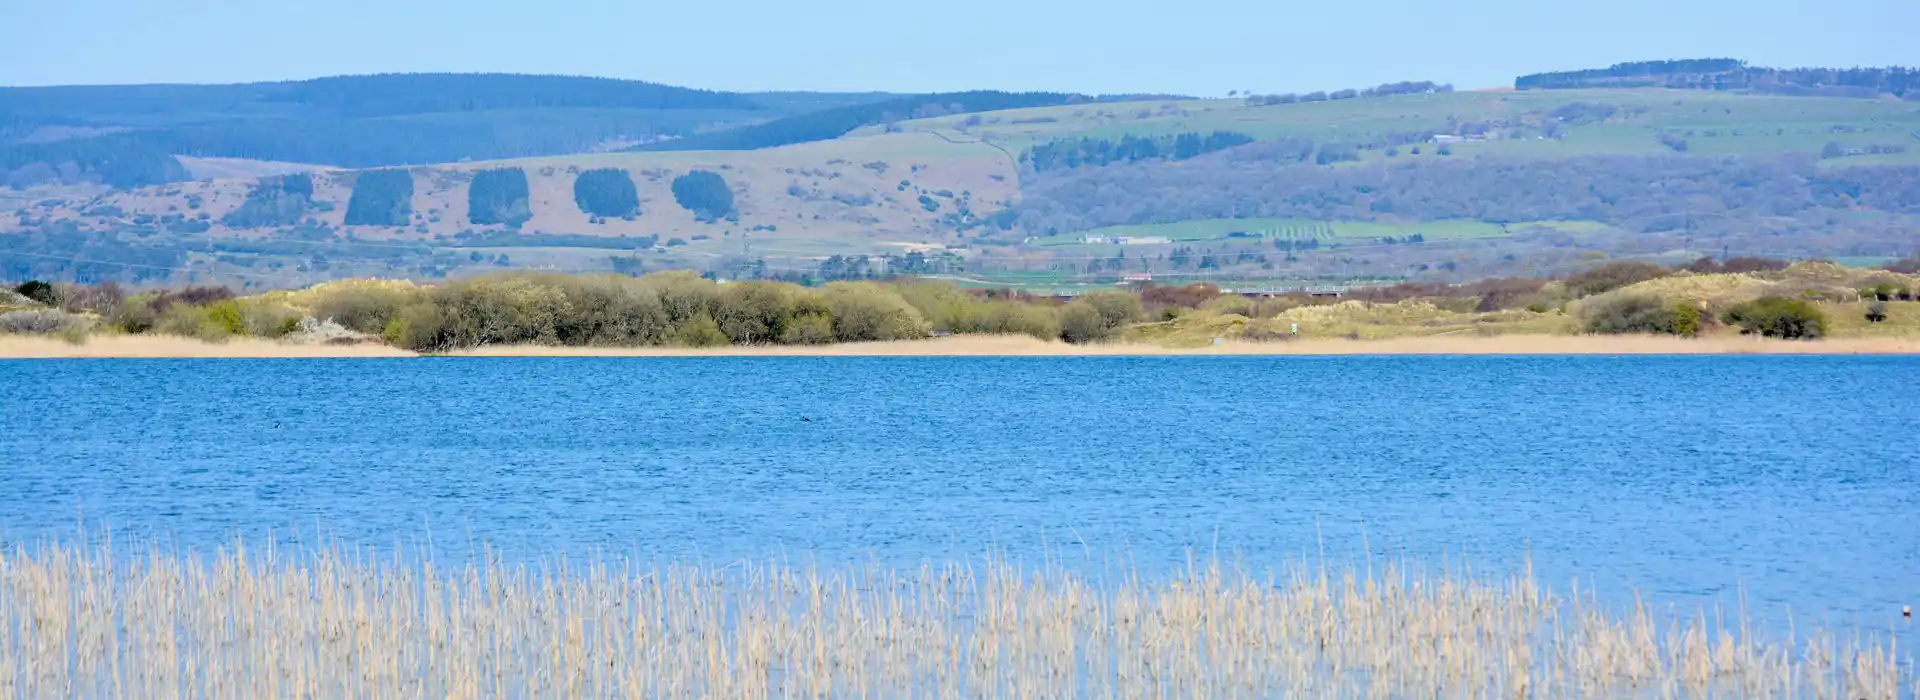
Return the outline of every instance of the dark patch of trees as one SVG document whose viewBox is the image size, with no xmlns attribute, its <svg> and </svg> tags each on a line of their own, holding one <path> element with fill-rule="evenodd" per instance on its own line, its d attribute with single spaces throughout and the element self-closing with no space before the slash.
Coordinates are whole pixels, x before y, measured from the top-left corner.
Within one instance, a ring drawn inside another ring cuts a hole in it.
<svg viewBox="0 0 1920 700">
<path fill-rule="evenodd" d="M 59 299 L 52 284 L 38 280 L 29 280 L 16 286 L 13 291 L 23 297 L 41 304 L 51 306 L 59 303 Z"/>
<path fill-rule="evenodd" d="M 152 85 L 17 87 L 0 88 L 0 103 L 16 114 L 57 115 L 98 124 L 118 123 L 138 119 L 146 126 L 167 126 L 235 118 L 353 118 L 448 112 L 561 107 L 589 108 L 698 109 L 760 110 L 763 106 L 746 95 L 685 88 L 638 81 L 587 77 L 503 74 L 451 74 L 419 73 L 327 77 L 300 81 L 222 85 Z"/>
<path fill-rule="evenodd" d="M 1673 273 L 1670 269 L 1651 263 L 1640 261 L 1621 261 L 1607 264 L 1571 275 L 1564 280 L 1566 287 L 1576 298 L 1596 295 L 1642 282 L 1665 277 Z"/>
<path fill-rule="evenodd" d="M 120 188 L 156 184 L 186 178 L 174 155 L 233 157 L 311 163 L 360 168 L 580 152 L 614 138 L 654 138 L 690 134 L 700 127 L 785 115 L 807 107 L 802 100 L 770 98 L 766 105 L 749 96 L 614 79 L 553 76 L 432 74 L 393 74 L 237 85 L 163 85 L 0 88 L 0 170 L 15 171 L 34 164 L 44 166 L 25 173 L 1 173 L 17 183 L 91 178 Z M 73 126 L 85 136 L 47 143 L 17 143 L 22 136 L 49 125 Z"/>
<path fill-rule="evenodd" d="M 187 179 L 188 173 L 171 151 L 150 144 L 134 143 L 124 144 L 110 141 L 114 136 L 53 142 L 19 144 L 0 148 L 0 183 L 19 189 L 41 184 L 75 184 L 95 181 L 116 188 L 128 188 Z"/>
<path fill-rule="evenodd" d="M 1834 69 L 1824 68 L 1772 68 L 1749 66 L 1745 62 L 1728 58 L 1699 59 L 1621 63 L 1602 69 L 1541 73 L 1522 76 L 1515 80 L 1516 89 L 1555 89 L 1609 87 L 1655 87 L 1715 90 L 1748 90 L 1784 94 L 1871 97 L 1887 94 L 1906 96 L 1919 83 L 1920 70 L 1903 67 Z"/>
<path fill-rule="evenodd" d="M 1337 143 L 1329 143 L 1321 146 L 1315 154 L 1315 163 L 1321 165 L 1360 160 L 1358 150 L 1353 144 Z"/>
<path fill-rule="evenodd" d="M 1253 137 L 1242 133 L 1221 130 L 1206 134 L 1192 132 L 1170 135 L 1140 137 L 1128 134 L 1116 141 L 1108 138 L 1085 138 L 1057 140 L 1035 146 L 1022 153 L 1021 160 L 1036 170 L 1068 169 L 1085 166 L 1101 166 L 1116 162 L 1132 162 L 1156 159 L 1184 160 L 1253 142 Z"/>
<path fill-rule="evenodd" d="M 599 217 L 625 217 L 638 215 L 640 211 L 637 190 L 628 171 L 618 168 L 602 168 L 584 171 L 576 178 L 573 189 L 575 202 L 582 212 Z"/>
<path fill-rule="evenodd" d="M 1548 111 L 1546 116 L 1558 122 L 1577 125 L 1589 124 L 1602 122 L 1613 117 L 1619 112 L 1619 108 L 1611 104 L 1588 102 L 1573 102 Z"/>
<path fill-rule="evenodd" d="M 1679 60 L 1630 62 L 1615 64 L 1607 68 L 1530 74 L 1515 79 L 1516 89 L 1551 89 L 1589 87 L 1639 87 L 1663 85 L 1665 80 L 1673 76 L 1690 75 L 1725 74 L 1745 68 L 1744 62 L 1729 58 L 1710 58 Z"/>
<path fill-rule="evenodd" d="M 964 270 L 964 261 L 959 255 L 949 252 L 941 252 L 929 255 L 920 251 L 913 251 L 901 256 L 886 256 L 888 272 L 898 275 L 915 275 L 948 274 Z"/>
<path fill-rule="evenodd" d="M 642 145 L 631 150 L 748 150 L 837 138 L 857 128 L 924 116 L 1061 105 L 1066 104 L 1076 96 L 1063 93 L 976 91 L 907 96 L 876 102 L 853 105 L 793 116 L 768 122 Z"/>
<path fill-rule="evenodd" d="M 300 173 L 259 179 L 251 188 L 245 200 L 239 207 L 222 217 L 221 222 L 229 228 L 254 228 L 292 225 L 301 221 L 308 214 L 313 193 L 311 174 Z"/>
<path fill-rule="evenodd" d="M 682 207 L 695 214 L 698 219 L 709 222 L 727 217 L 735 212 L 733 195 L 727 183 L 719 174 L 704 170 L 695 170 L 673 179 L 671 186 L 676 202 Z"/>
<path fill-rule="evenodd" d="M 1448 93 L 1454 90 L 1452 84 L 1437 84 L 1430 81 L 1401 81 L 1364 89 L 1345 89 L 1332 92 L 1314 92 L 1303 95 L 1292 93 L 1261 95 L 1248 95 L 1245 99 L 1248 106 L 1264 106 L 1345 99 L 1381 97 L 1394 95 Z"/>
<path fill-rule="evenodd" d="M 352 189 L 344 222 L 348 226 L 404 226 L 408 224 L 412 213 L 411 204 L 414 188 L 412 175 L 408 170 L 393 169 L 359 172 Z"/>
<path fill-rule="evenodd" d="M 136 236 L 127 241 L 120 233 L 84 230 L 68 220 L 12 234 L 0 234 L 0 279 L 52 279 L 88 284 L 110 281 L 133 283 L 169 280 L 186 261 L 186 251 L 163 241 L 148 241 Z"/>
<path fill-rule="evenodd" d="M 1746 256 L 1730 258 L 1723 261 L 1710 256 L 1697 259 L 1681 268 L 1694 273 L 1747 273 L 1784 270 L 1789 265 L 1788 261 L 1777 259 Z"/>
<path fill-rule="evenodd" d="M 469 221 L 477 225 L 504 224 L 510 226 L 517 226 L 531 218 L 529 186 L 525 172 L 520 168 L 495 168 L 475 172 L 468 191 Z"/>
<path fill-rule="evenodd" d="M 686 88 L 639 81 L 592 77 L 506 74 L 447 74 L 419 73 L 328 77 L 288 83 L 268 95 L 269 100 L 292 102 L 323 113 L 346 117 L 363 117 L 444 112 L 563 107 L 673 109 L 757 109 L 761 106 L 745 95 Z"/>
</svg>

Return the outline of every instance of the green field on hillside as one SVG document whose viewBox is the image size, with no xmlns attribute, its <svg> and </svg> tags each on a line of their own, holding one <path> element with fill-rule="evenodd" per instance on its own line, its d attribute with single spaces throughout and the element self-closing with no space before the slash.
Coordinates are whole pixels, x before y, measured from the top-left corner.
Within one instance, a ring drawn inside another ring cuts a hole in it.
<svg viewBox="0 0 1920 700">
<path fill-rule="evenodd" d="M 1852 148 L 1883 144 L 1907 144 L 1909 152 L 1879 159 L 1897 163 L 1920 162 L 1920 107 L 1903 100 L 1783 96 L 1666 89 L 1606 89 L 1511 92 L 1460 92 L 1256 106 L 1237 99 L 1082 104 L 905 121 L 897 125 L 900 129 L 965 135 L 985 139 L 1014 151 L 1060 138 L 1112 138 L 1229 130 L 1264 140 L 1301 136 L 1320 142 L 1363 142 L 1391 134 L 1450 133 L 1450 123 L 1486 122 L 1511 131 L 1513 121 L 1556 122 L 1558 138 L 1527 137 L 1451 145 L 1455 152 L 1522 157 L 1561 157 L 1596 154 L 1637 154 L 1670 152 L 1659 140 L 1663 133 L 1686 141 L 1688 152 L 1709 155 L 1817 152 L 1830 141 Z M 1578 103 L 1610 106 L 1616 111 L 1605 119 L 1555 118 L 1549 112 Z M 854 133 L 879 132 L 879 126 Z"/>
<path fill-rule="evenodd" d="M 1263 240 L 1278 238 L 1289 240 L 1319 239 L 1325 241 L 1403 238 L 1417 234 L 1429 241 L 1492 238 L 1508 235 L 1509 231 L 1540 227 L 1575 233 L 1602 231 L 1607 227 L 1597 222 L 1573 221 L 1530 222 L 1503 226 L 1496 223 L 1462 220 L 1411 222 L 1337 221 L 1331 222 L 1276 218 L 1249 218 L 1245 219 L 1217 219 L 1107 227 L 1087 231 L 1066 233 L 1035 239 L 1033 244 L 1052 247 L 1067 246 L 1093 247 L 1114 245 L 1113 239 L 1124 237 L 1161 237 L 1179 243 L 1229 239 L 1230 233 L 1245 232 L 1250 239 Z M 1086 243 L 1089 236 L 1109 239 L 1107 243 Z"/>
</svg>

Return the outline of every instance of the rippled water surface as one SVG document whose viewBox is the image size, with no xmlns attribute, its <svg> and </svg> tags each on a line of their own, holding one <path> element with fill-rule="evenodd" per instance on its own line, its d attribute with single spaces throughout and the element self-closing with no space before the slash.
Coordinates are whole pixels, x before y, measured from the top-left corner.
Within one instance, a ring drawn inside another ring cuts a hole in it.
<svg viewBox="0 0 1920 700">
<path fill-rule="evenodd" d="M 1876 357 L 1519 357 L 1155 358 L 757 358 L 0 361 L 0 540 L 76 537 L 79 522 L 202 548 L 320 525 L 347 542 L 466 551 L 485 540 L 518 555 L 596 550 L 720 562 L 774 556 L 901 565 L 977 554 L 992 547 L 1033 562 L 1046 552 L 1074 567 L 1122 556 L 1146 571 L 1166 571 L 1215 552 L 1255 569 L 1303 558 L 1399 555 L 1497 570 L 1530 558 L 1540 578 L 1561 589 L 1575 575 L 1611 596 L 1734 606 L 1885 629 L 1900 604 L 1920 604 L 1920 359 Z"/>
</svg>

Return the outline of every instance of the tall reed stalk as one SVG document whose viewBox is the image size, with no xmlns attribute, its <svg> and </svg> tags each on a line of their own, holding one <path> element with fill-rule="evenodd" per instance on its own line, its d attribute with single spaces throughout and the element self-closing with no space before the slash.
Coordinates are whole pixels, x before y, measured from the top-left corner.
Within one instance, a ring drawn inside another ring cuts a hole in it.
<svg viewBox="0 0 1920 700">
<path fill-rule="evenodd" d="M 1642 606 L 1620 615 L 1577 593 L 1561 599 L 1542 589 L 1528 572 L 1506 577 L 1419 573 L 1402 566 L 1335 571 L 1305 564 L 1260 577 L 1213 564 L 1153 583 L 1137 575 L 1087 578 L 1047 566 L 1035 572 L 1000 559 L 889 570 L 872 566 L 825 569 L 779 563 L 645 566 L 615 559 L 581 565 L 557 559 L 532 565 L 476 564 L 452 570 L 336 549 L 289 555 L 230 547 L 204 557 L 51 544 L 0 553 L 0 698 L 106 697 L 139 698 L 931 697 L 935 698 L 1294 697 L 1778 697 L 1890 699 L 1913 696 L 1912 666 L 1891 643 L 1855 636 L 1754 634 L 1739 620 L 1667 619 Z"/>
</svg>

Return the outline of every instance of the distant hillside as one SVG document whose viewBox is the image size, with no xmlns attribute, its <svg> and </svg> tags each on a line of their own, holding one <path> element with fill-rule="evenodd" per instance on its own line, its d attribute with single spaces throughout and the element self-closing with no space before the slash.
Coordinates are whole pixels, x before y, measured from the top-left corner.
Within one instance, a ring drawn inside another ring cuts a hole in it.
<svg viewBox="0 0 1920 700">
<path fill-rule="evenodd" d="M 1062 93 L 1012 93 L 996 91 L 967 92 L 915 95 L 806 113 L 769 122 L 637 146 L 632 150 L 643 151 L 693 150 L 749 150 L 833 139 L 862 127 L 912 119 L 1022 108 L 1059 105 L 1090 98 Z"/>
<path fill-rule="evenodd" d="M 174 126 L 246 118 L 357 118 L 441 112 L 547 107 L 651 109 L 709 109 L 760 110 L 764 106 L 743 95 L 608 78 L 502 74 L 381 74 L 329 77 L 297 81 L 219 85 L 150 85 L 22 87 L 0 88 L 0 113 L 55 116 L 98 123 L 115 123 L 138 127 Z"/>
<path fill-rule="evenodd" d="M 1531 74 L 1516 78 L 1515 87 L 1522 90 L 1538 89 L 1662 87 L 1684 89 L 1727 90 L 1748 90 L 1770 93 L 1845 97 L 1920 96 L 1920 71 L 1906 67 L 1832 69 L 1828 68 L 1770 68 L 1749 66 L 1743 61 L 1727 58 L 1699 59 L 1618 63 L 1607 68 Z"/>
<path fill-rule="evenodd" d="M 1641 87 L 1457 93 L 1431 83 L 1411 82 L 1315 95 L 1109 102 L 1060 95 L 890 99 L 830 107 L 813 116 L 676 140 L 722 150 L 583 153 L 481 162 L 303 173 L 298 163 L 189 159 L 198 172 L 265 176 L 126 188 L 0 189 L 0 277 L 191 282 L 215 279 L 285 286 L 344 276 L 396 276 L 430 280 L 512 268 L 615 272 L 694 268 L 727 278 L 841 279 L 904 270 L 959 276 L 977 284 L 1112 284 L 1123 274 L 1150 272 L 1158 280 L 1254 280 L 1283 285 L 1311 279 L 1437 278 L 1445 281 L 1568 270 L 1608 256 L 1684 261 L 1707 255 L 1822 256 L 1865 264 L 1909 255 L 1920 238 L 1920 110 L 1907 101 Z M 352 119 L 416 125 L 521 113 L 529 121 L 576 108 L 529 108 Z M 800 110 L 862 95 L 748 96 Z M 987 105 L 1055 103 L 974 113 Z M 421 147 L 447 148 L 423 128 Z M 819 138 L 808 143 L 767 147 L 789 138 Z M 66 143 L 19 144 L 22 153 Z M 110 144 L 113 134 L 70 143 Z"/>
<path fill-rule="evenodd" d="M 606 78 L 493 74 L 391 74 L 235 85 L 157 85 L 0 88 L 0 183 L 20 187 L 46 183 L 101 182 L 118 188 L 163 183 L 181 176 L 173 156 L 236 158 L 348 167 L 375 167 L 560 154 L 605 149 L 771 119 L 825 107 L 836 108 L 891 96 L 882 94 L 771 93 L 761 100 L 752 96 Z"/>
</svg>

